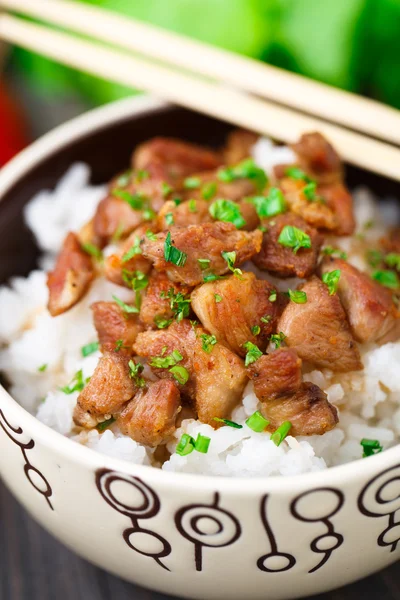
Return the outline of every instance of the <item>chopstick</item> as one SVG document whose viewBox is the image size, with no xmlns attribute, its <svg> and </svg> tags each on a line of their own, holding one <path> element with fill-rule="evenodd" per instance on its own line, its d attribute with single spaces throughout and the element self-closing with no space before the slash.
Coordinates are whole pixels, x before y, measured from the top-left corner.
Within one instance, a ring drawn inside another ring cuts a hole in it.
<svg viewBox="0 0 400 600">
<path fill-rule="evenodd" d="M 400 111 L 382 104 L 270 66 L 249 58 L 240 56 L 128 18 L 110 11 L 65 0 L 0 0 L 0 6 L 32 16 L 112 44 L 220 81 L 274 101 L 388 141 L 400 144 Z"/>
<path fill-rule="evenodd" d="M 78 39 L 68 34 L 59 32 L 3 14 L 0 18 L 0 37 L 8 41 L 44 55 L 65 64 L 111 81 L 134 87 L 138 87 L 177 104 L 272 137 L 287 142 L 293 141 L 306 131 L 319 130 L 330 139 L 344 159 L 351 163 L 400 181 L 400 150 L 387 144 L 278 106 L 264 100 L 249 97 L 244 93 L 223 87 L 213 82 L 203 81 L 192 75 L 175 71 L 111 48 L 107 48 L 94 42 Z"/>
</svg>

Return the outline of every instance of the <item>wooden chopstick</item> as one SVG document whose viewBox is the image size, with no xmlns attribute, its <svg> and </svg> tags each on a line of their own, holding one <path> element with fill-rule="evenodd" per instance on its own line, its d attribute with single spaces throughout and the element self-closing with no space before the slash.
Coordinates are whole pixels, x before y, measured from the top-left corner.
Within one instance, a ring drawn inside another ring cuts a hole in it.
<svg viewBox="0 0 400 600">
<path fill-rule="evenodd" d="M 306 131 L 319 130 L 330 139 L 344 159 L 351 163 L 400 181 L 400 150 L 387 144 L 295 112 L 289 109 L 279 107 L 266 101 L 249 97 L 243 93 L 223 87 L 217 84 L 200 80 L 194 76 L 174 71 L 170 69 L 129 55 L 120 51 L 104 47 L 94 42 L 78 39 L 68 34 L 51 30 L 44 26 L 33 24 L 12 16 L 2 15 L 0 19 L 0 37 L 10 42 L 42 54 L 65 64 L 109 80 L 145 90 L 180 105 L 281 140 L 285 142 L 292 142 Z"/>
<path fill-rule="evenodd" d="M 382 104 L 270 66 L 249 58 L 243 57 L 128 18 L 106 10 L 65 0 L 0 0 L 0 6 L 32 16 L 144 55 L 215 79 L 274 101 L 372 135 L 385 140 L 400 144 L 400 111 Z"/>
</svg>

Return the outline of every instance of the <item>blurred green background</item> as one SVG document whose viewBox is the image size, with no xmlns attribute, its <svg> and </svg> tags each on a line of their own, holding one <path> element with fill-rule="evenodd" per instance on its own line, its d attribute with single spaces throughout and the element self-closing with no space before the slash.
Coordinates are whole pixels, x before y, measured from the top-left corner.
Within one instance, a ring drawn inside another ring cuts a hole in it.
<svg viewBox="0 0 400 600">
<path fill-rule="evenodd" d="M 253 57 L 283 68 L 309 76 L 332 85 L 366 95 L 400 108 L 400 0 L 75 0 L 104 7 L 236 52 Z M 13 49 L 9 61 L 7 72 L 11 88 L 21 100 L 23 107 L 29 114 L 30 137 L 35 137 L 65 119 L 91 107 L 131 94 L 131 90 L 81 74 L 19 49 Z"/>
</svg>

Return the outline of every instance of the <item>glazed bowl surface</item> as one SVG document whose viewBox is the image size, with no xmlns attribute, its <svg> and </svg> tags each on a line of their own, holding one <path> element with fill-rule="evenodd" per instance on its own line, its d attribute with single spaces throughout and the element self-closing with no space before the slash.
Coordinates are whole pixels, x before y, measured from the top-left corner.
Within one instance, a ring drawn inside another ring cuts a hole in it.
<svg viewBox="0 0 400 600">
<path fill-rule="evenodd" d="M 128 580 L 158 591 L 188 598 L 246 600 L 262 598 L 277 600 L 307 596 L 341 586 L 385 567 L 400 557 L 400 520 L 395 516 L 400 507 L 400 448 L 396 447 L 373 457 L 317 473 L 285 478 L 232 479 L 167 472 L 103 456 L 62 436 L 45 426 L 27 412 L 1 387 L 0 392 L 0 474 L 14 495 L 44 527 L 71 549 L 97 565 Z M 34 144 L 5 167 L 0 174 L 0 279 L 3 283 L 12 275 L 28 273 L 35 265 L 38 252 L 31 235 L 23 225 L 22 208 L 40 188 L 52 188 L 71 163 L 82 160 L 91 166 L 94 183 L 103 183 L 128 164 L 132 149 L 140 142 L 155 135 L 167 135 L 216 146 L 221 144 L 228 129 L 226 124 L 146 98 L 124 100 L 91 112 L 55 130 Z M 352 169 L 349 173 L 350 183 L 367 181 L 380 194 L 394 188 L 388 182 Z"/>
</svg>

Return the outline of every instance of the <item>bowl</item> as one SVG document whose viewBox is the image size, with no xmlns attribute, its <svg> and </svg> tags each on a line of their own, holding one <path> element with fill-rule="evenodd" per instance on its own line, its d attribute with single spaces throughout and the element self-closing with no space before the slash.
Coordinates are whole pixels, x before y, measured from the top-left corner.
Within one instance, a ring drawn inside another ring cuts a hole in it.
<svg viewBox="0 0 400 600">
<path fill-rule="evenodd" d="M 286 478 L 233 479 L 166 472 L 103 456 L 62 436 L 41 423 L 21 407 L 2 387 L 0 393 L 0 474 L 11 491 L 38 522 L 68 547 L 95 564 L 127 580 L 158 591 L 188 598 L 241 600 L 263 598 L 274 600 L 296 598 L 329 590 L 368 575 L 390 564 L 400 557 L 400 522 L 395 514 L 400 507 L 400 446 L 378 455 L 320 472 Z M 28 273 L 35 263 L 37 252 L 33 239 L 23 224 L 22 209 L 36 191 L 44 187 L 53 187 L 70 163 L 81 159 L 91 165 L 94 183 L 104 182 L 128 164 L 130 153 L 136 144 L 154 135 L 170 135 L 213 145 L 221 143 L 228 130 L 227 124 L 147 98 L 125 100 L 93 111 L 58 128 L 35 143 L 6 166 L 0 174 L 0 277 L 3 282 L 11 275 Z M 349 175 L 352 182 L 365 180 L 376 189 L 390 188 L 391 183 L 351 169 Z"/>
</svg>

